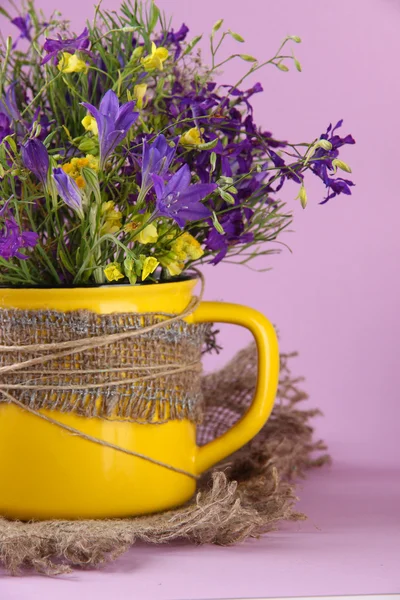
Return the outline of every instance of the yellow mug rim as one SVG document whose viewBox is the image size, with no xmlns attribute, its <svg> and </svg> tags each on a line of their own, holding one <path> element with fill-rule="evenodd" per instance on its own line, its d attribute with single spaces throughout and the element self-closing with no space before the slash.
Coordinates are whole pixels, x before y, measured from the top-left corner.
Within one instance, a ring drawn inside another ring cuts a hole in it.
<svg viewBox="0 0 400 600">
<path fill-rule="evenodd" d="M 133 285 L 128 283 L 91 284 L 83 285 L 80 284 L 76 285 L 72 284 L 64 285 L 17 285 L 13 286 L 2 284 L 0 284 L 0 291 L 19 290 L 83 290 L 110 289 L 131 288 L 129 289 L 141 290 L 156 286 L 161 286 L 165 287 L 172 286 L 199 279 L 198 274 L 193 274 L 174 277 L 167 281 L 149 282 L 140 282 Z"/>
</svg>

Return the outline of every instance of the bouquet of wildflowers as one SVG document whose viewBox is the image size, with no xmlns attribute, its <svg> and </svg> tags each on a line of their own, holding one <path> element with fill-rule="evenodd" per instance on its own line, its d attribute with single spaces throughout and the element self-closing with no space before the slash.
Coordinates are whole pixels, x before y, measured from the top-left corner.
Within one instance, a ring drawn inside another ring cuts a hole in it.
<svg viewBox="0 0 400 600">
<path fill-rule="evenodd" d="M 291 221 L 291 211 L 279 198 L 279 191 L 289 179 L 298 184 L 298 197 L 304 208 L 307 202 L 305 179 L 306 171 L 320 178 L 327 189 L 323 203 L 340 194 L 350 194 L 353 183 L 344 176 L 351 168 L 338 158 L 340 146 L 355 143 L 351 135 L 340 137 L 341 121 L 309 143 L 294 144 L 278 140 L 254 123 L 251 98 L 264 90 L 258 82 L 248 89 L 245 79 L 267 64 L 286 72 L 290 65 L 302 69 L 292 50 L 301 38 L 288 35 L 272 59 L 262 61 L 241 52 L 242 36 L 225 28 L 222 19 L 215 24 L 210 35 L 210 57 L 203 61 L 197 48 L 202 36 L 191 39 L 185 23 L 176 31 L 154 3 L 126 0 L 118 11 L 106 12 L 96 6 L 93 20 L 76 36 L 57 12 L 47 19 L 29 1 L 18 15 L 0 8 L 0 19 L 9 19 L 15 27 L 15 37 L 0 40 L 0 283 L 4 285 L 71 285 L 156 282 L 176 277 L 194 264 L 227 260 L 244 263 L 255 257 L 276 252 L 276 241 Z M 223 64 L 236 59 L 245 74 L 226 86 L 215 81 Z M 220 58 L 228 35 L 238 43 L 238 54 Z"/>
</svg>

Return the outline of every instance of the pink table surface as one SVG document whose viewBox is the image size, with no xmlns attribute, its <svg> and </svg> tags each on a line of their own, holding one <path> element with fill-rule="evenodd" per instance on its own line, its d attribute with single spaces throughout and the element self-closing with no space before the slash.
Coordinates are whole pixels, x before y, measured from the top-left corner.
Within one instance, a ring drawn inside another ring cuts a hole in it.
<svg viewBox="0 0 400 600">
<path fill-rule="evenodd" d="M 28 599 L 53 600 L 87 599 L 106 600 L 173 600 L 252 597 L 392 593 L 400 591 L 399 551 L 400 545 L 400 469 L 339 463 L 332 467 L 314 472 L 299 486 L 300 506 L 309 516 L 308 522 L 285 525 L 278 531 L 257 540 L 252 540 L 235 547 L 194 547 L 182 542 L 158 547 L 138 545 L 114 563 L 97 571 L 76 571 L 70 575 L 58 578 L 48 578 L 27 574 L 20 578 L 13 578 L 3 573 L 0 579 L 0 600 Z"/>
</svg>

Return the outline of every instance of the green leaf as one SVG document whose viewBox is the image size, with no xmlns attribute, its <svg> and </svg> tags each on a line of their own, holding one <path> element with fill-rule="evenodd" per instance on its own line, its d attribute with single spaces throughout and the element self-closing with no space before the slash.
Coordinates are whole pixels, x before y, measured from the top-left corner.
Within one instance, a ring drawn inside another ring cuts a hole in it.
<svg viewBox="0 0 400 600">
<path fill-rule="evenodd" d="M 82 175 L 86 183 L 88 188 L 88 192 L 92 192 L 95 198 L 97 204 L 101 204 L 101 195 L 99 183 L 97 174 L 93 169 L 87 168 L 82 168 Z"/>
<path fill-rule="evenodd" d="M 2 143 L 8 142 L 8 143 L 15 154 L 17 151 L 17 149 L 15 141 L 11 135 L 9 135 L 4 138 L 3 139 Z"/>
<path fill-rule="evenodd" d="M 202 38 L 202 35 L 200 35 L 196 37 L 191 41 L 182 54 L 182 56 L 189 54 Z"/>
<path fill-rule="evenodd" d="M 299 36 L 288 36 L 287 39 L 289 39 L 295 42 L 296 43 L 301 43 L 302 40 L 301 39 Z"/>
<path fill-rule="evenodd" d="M 53 130 L 44 140 L 43 143 L 47 149 L 49 147 L 52 140 L 57 133 L 57 130 Z"/>
<path fill-rule="evenodd" d="M 75 274 L 74 266 L 67 255 L 62 248 L 60 244 L 58 247 L 58 255 L 62 264 L 67 271 L 72 275 L 76 275 Z"/>
<path fill-rule="evenodd" d="M 302 70 L 302 68 L 300 63 L 295 57 L 294 59 L 294 63 L 297 70 L 297 71 L 301 72 Z"/>
<path fill-rule="evenodd" d="M 148 25 L 149 33 L 152 33 L 159 19 L 160 14 L 160 10 L 159 9 L 155 4 L 153 1 L 151 4 L 149 15 L 149 21 Z"/>
<path fill-rule="evenodd" d="M 231 31 L 230 29 L 228 32 L 232 37 L 232 38 L 241 43 L 244 43 L 245 41 L 243 37 L 239 34 Z"/>
<path fill-rule="evenodd" d="M 1 14 L 7 18 L 7 19 L 11 20 L 11 17 L 6 11 L 3 7 L 0 7 L 0 14 Z"/>
</svg>

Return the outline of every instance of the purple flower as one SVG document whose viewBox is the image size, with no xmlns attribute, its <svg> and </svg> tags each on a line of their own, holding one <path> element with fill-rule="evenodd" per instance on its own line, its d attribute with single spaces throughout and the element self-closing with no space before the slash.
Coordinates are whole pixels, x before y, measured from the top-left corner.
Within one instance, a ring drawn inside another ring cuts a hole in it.
<svg viewBox="0 0 400 600">
<path fill-rule="evenodd" d="M 29 42 L 32 39 L 30 33 L 32 27 L 31 20 L 29 13 L 24 17 L 20 16 L 15 18 L 11 20 L 11 23 L 15 25 L 20 31 L 20 35 L 14 43 L 12 47 L 14 49 L 17 45 L 18 41 L 21 39 L 27 39 Z"/>
<path fill-rule="evenodd" d="M 27 256 L 18 251 L 22 248 L 34 247 L 38 240 L 38 234 L 34 232 L 22 232 L 12 215 L 8 214 L 4 221 L 3 226 L 0 230 L 0 256 L 7 260 L 15 257 L 24 260 L 28 258 Z M 0 211 L 0 217 L 4 217 L 8 211 L 9 199 L 3 206 Z"/>
<path fill-rule="evenodd" d="M 204 184 L 202 183 L 190 185 L 191 175 L 188 165 L 183 165 L 171 178 L 165 185 L 163 178 L 157 175 L 153 175 L 153 179 L 157 200 L 156 199 L 157 214 L 174 219 L 182 229 L 187 221 L 196 221 L 205 219 L 211 217 L 211 211 L 201 202 L 205 197 L 216 189 L 216 184 Z"/>
<path fill-rule="evenodd" d="M 152 175 L 164 176 L 167 172 L 176 152 L 179 137 L 174 140 L 174 146 L 170 146 L 164 135 L 160 134 L 156 138 L 153 143 L 149 144 L 144 138 L 143 143 L 142 170 L 142 189 L 148 191 L 153 184 Z"/>
<path fill-rule="evenodd" d="M 125 138 L 128 132 L 139 116 L 139 112 L 133 112 L 135 101 L 130 101 L 120 106 L 117 96 L 113 90 L 108 90 L 100 102 L 99 109 L 88 103 L 82 103 L 95 119 L 97 123 L 100 147 L 100 165 L 102 169 L 113 151 Z"/>
<path fill-rule="evenodd" d="M 89 53 L 87 50 L 90 44 L 88 28 L 86 26 L 82 33 L 77 38 L 63 39 L 59 34 L 57 39 L 46 38 L 43 48 L 48 53 L 43 60 L 41 64 L 44 64 L 53 58 L 53 65 L 55 63 L 59 52 L 66 52 L 73 54 L 78 51 Z"/>
<path fill-rule="evenodd" d="M 160 42 L 161 45 L 171 45 L 175 46 L 175 51 L 174 60 L 176 61 L 179 57 L 181 53 L 181 47 L 180 42 L 184 41 L 190 29 L 183 23 L 178 31 L 175 33 L 173 29 L 167 33 L 166 37 L 161 39 Z"/>
<path fill-rule="evenodd" d="M 321 204 L 324 204 L 337 195 L 342 194 L 351 195 L 351 187 L 356 185 L 350 180 L 339 177 L 333 178 L 330 172 L 334 169 L 332 161 L 339 156 L 339 150 L 343 145 L 352 144 L 356 144 L 354 139 L 350 134 L 342 138 L 334 132 L 343 125 L 343 120 L 340 120 L 333 129 L 331 123 L 325 134 L 320 135 L 320 139 L 328 140 L 332 145 L 331 150 L 327 151 L 321 148 L 316 151 L 311 160 L 312 170 L 324 183 L 328 190 L 328 194 Z"/>
<path fill-rule="evenodd" d="M 7 89 L 4 97 L 0 99 L 0 112 L 7 114 L 15 121 L 21 121 L 21 116 L 17 104 L 16 97 L 15 88 L 18 83 L 14 82 Z"/>
<path fill-rule="evenodd" d="M 41 141 L 37 139 L 30 139 L 22 147 L 22 160 L 25 167 L 35 174 L 37 178 L 41 181 L 43 185 L 46 185 L 49 166 L 49 159 L 47 149 Z"/>
<path fill-rule="evenodd" d="M 252 242 L 254 238 L 252 232 L 244 233 L 244 224 L 243 217 L 239 208 L 238 209 L 234 209 L 221 218 L 220 219 L 220 223 L 224 230 L 225 234 L 221 234 L 215 229 L 211 229 L 206 240 L 206 248 L 214 252 L 219 252 L 210 263 L 216 265 L 226 256 L 229 247 L 239 244 L 246 244 Z"/>
<path fill-rule="evenodd" d="M 82 196 L 78 187 L 74 180 L 70 176 L 66 174 L 62 168 L 53 168 L 53 179 L 55 182 L 58 193 L 62 199 L 69 207 L 75 211 L 82 220 L 84 217 L 82 201 Z"/>
<path fill-rule="evenodd" d="M 12 134 L 13 133 L 10 126 L 10 121 L 9 117 L 5 114 L 0 112 L 0 142 L 7 136 Z"/>
</svg>

